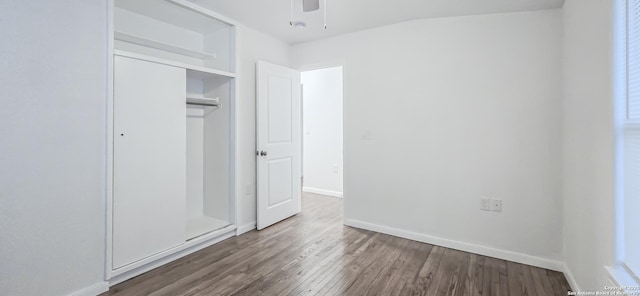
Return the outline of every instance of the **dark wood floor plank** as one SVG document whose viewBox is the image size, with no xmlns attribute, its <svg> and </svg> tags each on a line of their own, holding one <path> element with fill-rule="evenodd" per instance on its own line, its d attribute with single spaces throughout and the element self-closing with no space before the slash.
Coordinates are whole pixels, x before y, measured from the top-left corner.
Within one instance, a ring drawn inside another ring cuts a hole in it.
<svg viewBox="0 0 640 296">
<path fill-rule="evenodd" d="M 312 290 L 308 288 L 318 286 L 318 283 L 334 272 L 335 268 L 344 260 L 345 254 L 351 254 L 365 245 L 375 233 L 351 228 L 347 228 L 347 232 L 357 235 L 356 239 L 347 245 L 343 245 L 332 253 L 326 253 L 322 256 L 323 260 L 318 264 L 307 266 L 293 276 L 292 280 L 292 284 L 286 285 L 270 287 L 266 292 L 273 293 L 272 295 L 295 295 L 305 290 Z"/>
<path fill-rule="evenodd" d="M 482 295 L 510 295 L 509 290 L 508 280 L 507 267 L 506 261 L 490 257 L 484 257 L 483 282 Z"/>
<path fill-rule="evenodd" d="M 332 262 L 326 267 L 316 271 L 309 279 L 309 280 L 295 287 L 294 289 L 283 295 L 311 295 L 316 294 L 321 290 L 331 284 L 335 284 L 336 278 L 340 278 L 346 267 L 349 264 L 356 258 L 360 257 L 363 252 L 374 250 L 375 248 L 371 249 L 371 245 L 376 243 L 376 237 L 380 234 L 372 233 L 371 235 L 367 236 L 363 243 L 359 244 L 357 249 L 350 252 L 346 252 L 341 256 Z M 369 253 L 369 255 L 373 255 L 373 253 Z"/>
<path fill-rule="evenodd" d="M 267 276 L 280 268 L 284 264 L 290 264 L 300 260 L 305 260 L 310 255 L 318 251 L 318 248 L 323 248 L 335 241 L 339 237 L 335 233 L 340 231 L 340 228 L 330 228 L 326 231 L 316 233 L 298 245 L 292 244 L 287 248 L 280 249 L 274 254 L 268 256 L 270 261 L 262 261 L 252 266 L 238 268 L 228 272 L 238 275 L 243 275 L 243 281 L 237 281 L 227 285 L 217 285 L 209 288 L 203 291 L 211 295 L 226 295 L 237 294 L 239 290 L 245 290 L 259 284 L 267 279 Z M 274 262 L 278 264 L 269 264 Z"/>
<path fill-rule="evenodd" d="M 533 275 L 535 273 L 534 280 L 535 278 L 540 286 L 538 290 L 540 295 L 554 295 L 554 292 L 552 284 L 550 278 L 547 274 L 546 270 L 541 268 L 534 267 L 530 267 L 532 271 Z"/>
<path fill-rule="evenodd" d="M 439 265 L 435 272 L 432 283 L 428 287 L 426 291 L 423 295 L 446 295 L 446 290 L 448 286 L 448 282 L 451 278 L 454 271 L 456 267 L 456 259 L 457 251 L 450 249 L 445 248 Z"/>
<path fill-rule="evenodd" d="M 463 296 L 466 294 L 466 290 L 468 286 L 470 279 L 467 275 L 468 275 L 468 271 L 471 263 L 471 258 L 472 254 L 464 252 L 460 252 L 460 256 L 462 257 L 460 266 L 456 272 L 457 273 L 451 284 L 452 286 L 450 295 Z"/>
<path fill-rule="evenodd" d="M 535 286 L 534 278 L 529 267 L 530 266 L 519 264 L 519 268 L 522 270 L 523 274 L 523 283 L 525 287 L 526 295 L 538 295 L 538 292 Z"/>
<path fill-rule="evenodd" d="M 426 295 L 455 295 L 459 286 L 458 287 L 460 269 L 463 268 L 462 263 L 464 259 L 465 253 L 457 250 L 447 249 L 437 272 L 437 285 L 433 285 L 433 290 L 437 293 L 429 293 Z"/>
<path fill-rule="evenodd" d="M 424 265 L 430 252 L 433 247 L 432 245 L 420 243 L 414 241 L 410 241 L 407 247 L 406 258 L 401 259 L 401 262 L 397 263 L 403 266 L 398 271 L 393 273 L 388 285 L 385 286 L 379 295 L 391 295 L 393 296 L 404 295 L 400 293 L 407 284 L 411 284 L 416 281 L 416 276 Z"/>
<path fill-rule="evenodd" d="M 483 270 L 482 287 L 482 295 L 497 295 L 497 291 L 494 290 L 494 283 L 496 279 L 495 275 L 493 271 L 495 266 L 493 266 L 494 262 L 493 258 L 485 257 L 484 260 Z"/>
<path fill-rule="evenodd" d="M 294 258 L 289 259 L 289 263 L 277 265 L 273 266 L 270 272 L 250 284 L 246 284 L 233 294 L 238 295 L 261 295 L 274 293 L 272 294 L 276 295 L 280 293 L 268 290 L 272 287 L 285 287 L 297 282 L 297 276 L 304 275 L 306 270 L 312 269 L 311 267 L 319 265 L 329 257 L 333 257 L 343 252 L 343 246 L 338 242 L 345 241 L 350 242 L 362 236 L 353 231 L 348 231 L 344 233 L 341 230 L 336 232 L 337 236 L 328 235 L 317 241 L 312 242 L 306 249 Z M 244 280 L 248 282 L 249 278 Z"/>
<path fill-rule="evenodd" d="M 520 264 L 513 262 L 507 261 L 507 272 L 509 280 L 508 285 L 509 295 L 518 295 L 529 296 L 524 283 L 525 279 L 524 278 L 524 272 L 523 272 Z"/>
<path fill-rule="evenodd" d="M 197 281 L 191 283 L 192 289 L 197 288 L 202 288 L 202 293 L 208 293 L 205 295 L 225 294 L 246 283 L 246 280 L 238 282 L 232 282 L 236 285 L 225 285 L 223 286 L 210 284 L 229 277 L 234 277 L 251 273 L 252 276 L 259 276 L 263 270 L 262 267 L 266 265 L 270 265 L 271 260 L 278 261 L 281 254 L 296 254 L 298 250 L 317 237 L 323 235 L 329 231 L 337 231 L 341 228 L 334 214 L 332 220 L 327 220 L 320 216 L 318 224 L 314 223 L 307 226 L 313 226 L 313 224 L 321 227 L 306 227 L 289 229 L 287 234 L 281 239 L 280 243 L 272 244 L 266 244 L 261 248 L 250 253 L 240 254 L 242 257 L 241 264 L 236 264 L 228 268 L 217 268 L 208 273 L 212 280 L 205 282 Z M 160 293 L 192 295 L 179 290 L 173 290 L 167 291 L 165 290 Z M 323 222 L 327 224 L 338 228 L 322 227 Z M 192 285 L 198 282 L 207 287 L 201 287 Z M 326 217 L 332 217 L 331 215 Z"/>
<path fill-rule="evenodd" d="M 555 271 L 547 270 L 547 275 L 553 279 L 556 284 L 554 288 L 555 295 L 562 296 L 567 295 L 567 292 L 572 290 L 566 278 L 563 273 Z"/>
<path fill-rule="evenodd" d="M 408 240 L 404 240 L 396 250 L 398 252 L 398 256 L 391 262 L 389 262 L 387 268 L 381 271 L 377 278 L 370 284 L 366 291 L 368 293 L 372 295 L 392 295 L 396 288 L 397 283 L 401 282 L 402 277 L 406 274 L 406 270 L 410 267 L 410 263 L 417 261 L 413 258 L 420 258 L 420 254 L 416 255 L 416 249 L 419 253 L 419 247 L 428 245 Z M 406 278 L 408 278 L 417 272 L 417 267 L 414 267 L 415 272 Z M 426 254 L 424 249 L 423 249 L 421 253 Z"/>
<path fill-rule="evenodd" d="M 301 237 L 305 238 L 293 240 L 288 244 L 282 244 L 276 248 L 262 250 L 256 254 L 249 256 L 247 260 L 247 264 L 240 265 L 230 269 L 222 271 L 221 276 L 227 277 L 241 275 L 243 276 L 243 281 L 237 281 L 227 285 L 211 285 L 203 283 L 208 286 L 201 291 L 207 295 L 225 295 L 232 294 L 246 285 L 260 279 L 273 270 L 283 262 L 291 262 L 297 256 L 305 252 L 305 248 L 313 245 L 312 243 L 317 239 L 325 238 L 331 233 L 339 233 L 342 228 L 338 223 L 329 223 L 333 227 L 327 227 L 317 230 L 312 228 L 306 229 L 300 232 L 291 230 L 296 233 L 295 236 Z M 338 239 L 334 235 L 328 239 Z M 275 262 L 279 264 L 271 264 Z"/>
<path fill-rule="evenodd" d="M 532 274 L 533 284 L 536 290 L 538 296 L 539 295 L 550 295 L 553 293 L 549 293 L 546 288 L 541 278 L 537 268 L 529 266 L 525 267 L 528 268 Z"/>
<path fill-rule="evenodd" d="M 491 295 L 566 295 L 569 285 L 562 273 L 408 240 L 342 225 L 342 199 L 306 193 L 303 198 L 303 212 L 261 231 L 253 231 L 224 241 L 115 286 L 101 296 L 156 295 L 186 296 L 225 295 L 422 295 L 486 296 Z"/>
<path fill-rule="evenodd" d="M 413 290 L 415 294 L 420 295 L 434 295 L 432 294 L 428 294 L 429 289 L 433 290 L 433 287 L 437 285 L 435 281 L 437 275 L 437 271 L 444 255 L 446 248 L 438 246 L 434 246 L 431 250 L 427 259 L 424 264 L 422 268 L 419 272 L 415 281 L 413 284 Z"/>
<path fill-rule="evenodd" d="M 464 295 L 469 296 L 481 296 L 482 294 L 483 277 L 484 265 L 484 261 L 485 257 L 475 254 L 470 254 L 470 261 L 466 277 L 468 280 L 465 286 L 465 291 Z"/>
<path fill-rule="evenodd" d="M 393 239 L 388 244 L 388 252 L 387 254 L 376 259 L 367 269 L 367 270 L 358 277 L 356 282 L 347 290 L 347 294 L 352 295 L 379 295 L 380 290 L 389 284 L 389 279 L 391 275 L 390 270 L 397 259 L 405 252 L 405 248 L 408 244 L 408 240 L 397 240 Z"/>
<path fill-rule="evenodd" d="M 388 253 L 389 249 L 386 243 L 394 238 L 388 235 L 380 234 L 376 234 L 371 239 L 373 242 L 369 245 L 367 249 L 362 251 L 362 256 L 352 256 L 349 261 L 339 267 L 339 272 L 332 275 L 330 280 L 325 284 L 323 288 L 316 292 L 315 295 L 339 295 L 343 294 L 354 284 L 358 277 L 363 275 L 369 266 L 374 263 L 376 259 L 380 258 Z"/>
<path fill-rule="evenodd" d="M 505 260 L 498 260 L 497 263 L 498 268 L 497 269 L 499 276 L 499 295 L 503 295 L 507 296 L 510 295 L 508 287 L 508 280 L 507 265 Z"/>
</svg>

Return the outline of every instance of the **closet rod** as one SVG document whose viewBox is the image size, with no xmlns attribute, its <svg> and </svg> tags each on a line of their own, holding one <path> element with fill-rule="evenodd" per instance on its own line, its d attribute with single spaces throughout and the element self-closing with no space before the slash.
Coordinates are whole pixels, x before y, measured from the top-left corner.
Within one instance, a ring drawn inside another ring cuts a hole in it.
<svg viewBox="0 0 640 296">
<path fill-rule="evenodd" d="M 186 102 L 186 104 L 191 105 L 209 106 L 216 107 L 220 107 L 219 100 L 218 98 L 211 98 L 191 97 L 187 97 Z"/>
</svg>

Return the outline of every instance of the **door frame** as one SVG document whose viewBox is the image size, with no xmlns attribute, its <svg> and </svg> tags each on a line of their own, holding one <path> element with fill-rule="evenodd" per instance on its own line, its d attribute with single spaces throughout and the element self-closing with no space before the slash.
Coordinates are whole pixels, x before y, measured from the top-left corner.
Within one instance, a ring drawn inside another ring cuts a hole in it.
<svg viewBox="0 0 640 296">
<path fill-rule="evenodd" d="M 311 64 L 300 65 L 293 69 L 295 69 L 301 72 L 325 69 L 327 68 L 342 67 L 342 92 L 343 96 L 342 103 L 342 170 L 343 192 L 342 202 L 343 204 L 343 215 L 342 217 L 344 225 L 348 211 L 348 207 L 346 201 L 348 197 L 347 174 L 348 169 L 346 164 L 348 157 L 348 152 L 346 148 L 347 139 L 345 134 L 347 123 L 346 111 L 347 91 L 346 76 L 347 78 L 348 68 L 345 60 L 332 60 L 334 61 L 329 61 Z M 303 158 L 304 154 L 303 147 L 301 147 Z M 302 125 L 301 127 L 301 131 L 303 134 Z M 305 100 L 303 96 L 301 100 Z M 302 141 L 300 145 L 304 145 Z M 300 112 L 303 112 L 302 107 Z M 304 162 L 301 163 L 304 167 Z M 301 120 L 301 126 L 303 121 Z M 301 106 L 303 106 L 303 101 Z"/>
<path fill-rule="evenodd" d="M 105 159 L 105 186 L 104 190 L 105 196 L 105 243 L 104 279 L 107 283 L 112 277 L 113 273 L 112 255 L 113 249 L 112 241 L 113 237 L 112 233 L 113 229 L 112 225 L 113 201 L 113 167 L 114 161 L 113 157 L 114 149 L 114 137 L 113 133 L 114 129 L 114 96 L 114 55 L 115 51 L 114 40 L 114 20 L 115 0 L 107 0 L 107 41 L 107 58 L 106 85 L 107 92 L 106 103 L 106 120 Z"/>
</svg>

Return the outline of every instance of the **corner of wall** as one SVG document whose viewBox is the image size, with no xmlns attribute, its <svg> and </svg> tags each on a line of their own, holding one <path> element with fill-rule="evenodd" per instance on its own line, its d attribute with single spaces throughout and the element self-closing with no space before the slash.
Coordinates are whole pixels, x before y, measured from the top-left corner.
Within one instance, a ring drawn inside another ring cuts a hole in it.
<svg viewBox="0 0 640 296">
<path fill-rule="evenodd" d="M 238 227 L 236 231 L 236 236 L 238 236 L 256 229 L 256 221 L 253 221 L 251 222 Z"/>
<path fill-rule="evenodd" d="M 580 291 L 580 289 L 574 277 L 573 278 L 573 274 L 570 269 L 566 262 L 563 265 L 563 273 L 569 284 L 573 292 L 574 291 Z"/>
</svg>

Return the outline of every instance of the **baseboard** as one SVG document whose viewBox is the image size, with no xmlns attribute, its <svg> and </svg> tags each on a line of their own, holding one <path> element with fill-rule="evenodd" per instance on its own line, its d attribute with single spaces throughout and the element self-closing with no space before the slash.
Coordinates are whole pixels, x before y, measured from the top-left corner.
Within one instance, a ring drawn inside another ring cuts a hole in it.
<svg viewBox="0 0 640 296">
<path fill-rule="evenodd" d="M 572 290 L 572 291 L 576 292 L 580 291 L 579 287 L 573 276 L 571 271 L 569 267 L 565 264 L 563 264 L 563 271 L 562 271 L 570 286 Z"/>
<path fill-rule="evenodd" d="M 107 282 L 101 282 L 72 293 L 67 296 L 95 296 L 103 293 L 108 291 L 109 289 L 109 283 Z"/>
<path fill-rule="evenodd" d="M 356 220 L 350 219 L 345 219 L 345 225 L 386 234 L 399 237 L 421 242 L 463 251 L 496 258 L 510 261 L 562 272 L 565 267 L 562 262 L 534 256 L 473 244 L 447 239 L 395 228 Z"/>
<path fill-rule="evenodd" d="M 317 194 L 330 196 L 343 198 L 343 193 L 341 192 L 327 190 L 309 187 L 304 187 L 302 188 L 303 192 L 307 192 Z"/>
<path fill-rule="evenodd" d="M 257 228 L 256 225 L 257 225 L 255 221 L 253 221 L 237 228 L 236 235 L 238 236 L 250 231 L 251 231 Z"/>
</svg>

